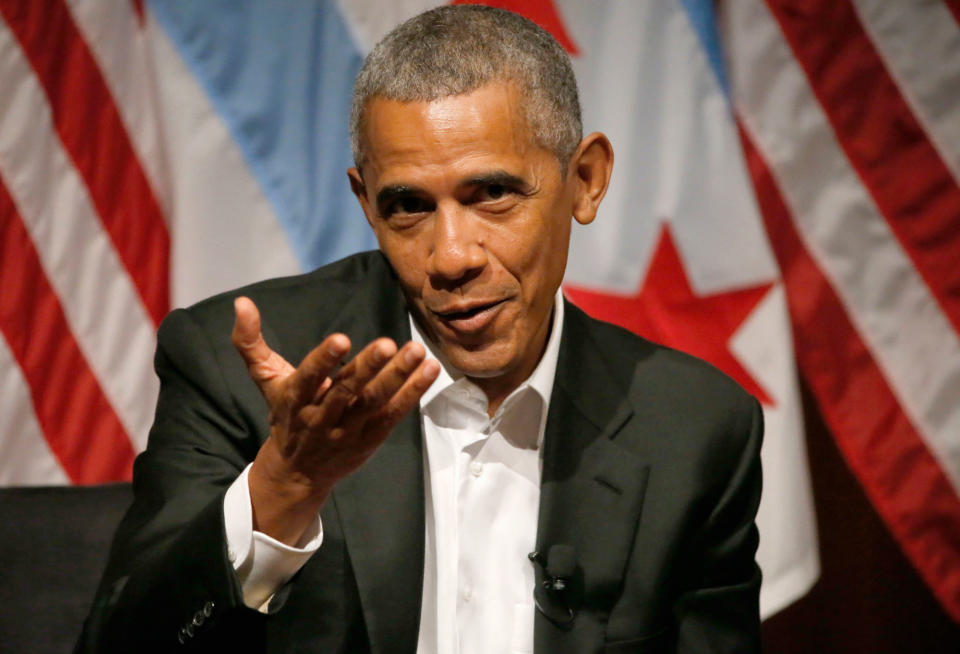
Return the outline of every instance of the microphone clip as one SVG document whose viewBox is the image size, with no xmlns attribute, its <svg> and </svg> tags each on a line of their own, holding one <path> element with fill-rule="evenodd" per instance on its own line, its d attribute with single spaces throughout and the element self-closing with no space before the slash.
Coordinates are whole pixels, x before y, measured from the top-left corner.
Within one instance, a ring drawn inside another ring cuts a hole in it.
<svg viewBox="0 0 960 654">
<path fill-rule="evenodd" d="M 538 611 L 551 622 L 558 627 L 566 629 L 572 625 L 576 612 L 572 607 L 573 599 L 569 592 L 573 584 L 576 567 L 575 554 L 572 546 L 560 544 L 551 546 L 547 557 L 539 550 L 529 553 L 528 557 L 540 574 L 541 579 L 534 589 L 534 602 Z"/>
<path fill-rule="evenodd" d="M 566 589 L 570 577 L 551 574 L 552 570 L 547 565 L 546 557 L 539 551 L 535 551 L 528 554 L 529 560 L 540 567 L 544 572 L 544 578 L 541 583 L 544 590 L 556 592 L 561 592 Z"/>
</svg>

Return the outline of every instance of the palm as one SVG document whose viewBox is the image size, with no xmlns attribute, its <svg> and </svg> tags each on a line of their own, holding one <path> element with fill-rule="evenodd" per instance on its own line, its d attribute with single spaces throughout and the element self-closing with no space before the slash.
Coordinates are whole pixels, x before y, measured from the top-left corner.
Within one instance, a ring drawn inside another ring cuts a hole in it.
<svg viewBox="0 0 960 654">
<path fill-rule="evenodd" d="M 247 364 L 249 374 L 260 389 L 269 407 L 271 431 L 251 469 L 251 495 L 255 518 L 268 534 L 293 542 L 306 526 L 304 507 L 317 510 L 337 482 L 360 466 L 387 437 L 391 429 L 414 406 L 439 373 L 439 363 L 425 360 L 424 347 L 409 342 L 399 351 L 391 339 L 377 339 L 337 371 L 337 367 L 350 350 L 350 341 L 344 334 L 333 334 L 312 350 L 296 368 L 268 346 L 261 335 L 259 311 L 247 297 L 235 300 L 236 318 L 232 341 Z"/>
</svg>

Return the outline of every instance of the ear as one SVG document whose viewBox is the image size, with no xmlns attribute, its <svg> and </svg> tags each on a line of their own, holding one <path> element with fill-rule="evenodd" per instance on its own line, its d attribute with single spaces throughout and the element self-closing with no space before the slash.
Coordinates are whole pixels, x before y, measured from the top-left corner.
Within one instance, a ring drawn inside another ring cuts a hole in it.
<svg viewBox="0 0 960 654">
<path fill-rule="evenodd" d="M 607 137 L 598 131 L 584 137 L 571 159 L 567 174 L 572 177 L 571 182 L 575 185 L 574 192 L 573 217 L 579 223 L 585 225 L 593 221 L 608 187 L 613 167 L 614 155 L 612 146 Z"/>
<path fill-rule="evenodd" d="M 347 174 L 352 192 L 357 198 L 369 225 L 376 231 L 374 225 L 372 209 L 369 199 L 366 192 L 366 186 L 359 170 L 355 167 L 351 167 L 347 170 Z"/>
</svg>

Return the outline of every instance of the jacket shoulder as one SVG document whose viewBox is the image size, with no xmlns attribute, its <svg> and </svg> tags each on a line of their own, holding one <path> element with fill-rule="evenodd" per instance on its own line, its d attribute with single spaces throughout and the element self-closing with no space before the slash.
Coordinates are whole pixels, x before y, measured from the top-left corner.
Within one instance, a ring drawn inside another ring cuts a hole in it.
<svg viewBox="0 0 960 654">
<path fill-rule="evenodd" d="M 232 314 L 232 303 L 237 296 L 247 296 L 254 300 L 274 304 L 286 303 L 292 300 L 304 300 L 307 296 L 318 295 L 336 300 L 350 295 L 351 289 L 371 275 L 390 275 L 389 267 L 379 250 L 358 253 L 320 267 L 310 272 L 289 276 L 267 279 L 222 292 L 191 305 L 186 310 L 198 318 L 227 309 Z"/>
<path fill-rule="evenodd" d="M 617 326 L 590 318 L 574 307 L 575 320 L 583 319 L 585 348 L 584 352 L 601 360 L 634 412 L 632 423 L 644 436 L 643 443 L 634 443 L 640 450 L 650 448 L 677 458 L 701 462 L 704 466 L 715 465 L 726 459 L 725 465 L 736 465 L 737 453 L 746 450 L 758 450 L 762 432 L 762 413 L 759 403 L 733 379 L 709 363 L 689 354 L 652 342 Z"/>
<path fill-rule="evenodd" d="M 388 280 L 393 275 L 389 265 L 379 251 L 368 251 L 352 255 L 303 274 L 267 279 L 216 294 L 185 308 L 174 309 L 161 324 L 158 336 L 161 340 L 186 319 L 209 329 L 216 333 L 229 335 L 234 319 L 233 300 L 240 296 L 249 297 L 259 308 L 262 316 L 270 315 L 274 323 L 293 325 L 307 321 L 316 322 L 326 316 L 332 316 L 355 296 L 358 288 L 374 279 Z"/>
<path fill-rule="evenodd" d="M 582 320 L 595 351 L 629 388 L 635 391 L 642 390 L 646 394 L 671 395 L 679 399 L 684 397 L 702 400 L 706 396 L 737 403 L 749 401 L 752 397 L 731 377 L 703 359 L 670 347 L 653 342 L 617 325 L 592 318 L 574 306 L 569 305 L 576 320 Z"/>
</svg>

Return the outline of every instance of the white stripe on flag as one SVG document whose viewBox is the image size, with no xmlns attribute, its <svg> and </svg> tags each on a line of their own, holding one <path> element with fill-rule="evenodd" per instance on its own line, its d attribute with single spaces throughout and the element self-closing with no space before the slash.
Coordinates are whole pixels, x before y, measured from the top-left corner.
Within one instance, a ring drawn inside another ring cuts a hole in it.
<svg viewBox="0 0 960 654">
<path fill-rule="evenodd" d="M 950 64 L 960 62 L 960 28 L 951 13 L 942 2 L 891 2 L 887 0 L 852 0 L 864 28 L 871 38 L 888 71 L 896 81 L 901 92 L 956 180 L 960 181 L 960 121 L 956 115 L 958 89 L 960 89 L 960 66 Z"/>
<path fill-rule="evenodd" d="M 362 54 L 366 55 L 388 32 L 402 22 L 424 11 L 447 3 L 436 0 L 396 0 L 386 3 L 381 0 L 336 0 L 339 11 L 345 18 L 353 39 Z"/>
<path fill-rule="evenodd" d="M 156 109 L 154 78 L 146 44 L 146 31 L 142 28 L 132 1 L 66 0 L 77 27 L 87 44 L 111 93 L 133 147 L 147 176 L 158 202 L 166 215 L 169 208 L 167 172 L 165 168 Z"/>
<path fill-rule="evenodd" d="M 726 4 L 725 26 L 734 92 L 744 121 L 776 176 L 804 244 L 837 292 L 858 332 L 867 344 L 903 407 L 956 489 L 960 489 L 960 455 L 956 434 L 960 433 L 960 413 L 952 409 L 957 399 L 950 394 L 960 383 L 960 341 L 841 150 L 831 128 L 769 10 L 763 3 L 730 2 Z M 862 256 L 867 246 L 871 256 Z"/>
<path fill-rule="evenodd" d="M 171 178 L 170 228 L 172 241 L 171 264 L 171 306 L 183 306 L 236 286 L 265 278 L 299 272 L 299 263 L 273 210 L 248 168 L 243 156 L 227 128 L 162 28 L 148 13 L 146 31 L 157 82 L 158 114 L 163 121 L 162 130 Z"/>
<path fill-rule="evenodd" d="M 0 51 L 8 54 L 0 64 L 0 78 L 5 80 L 5 92 L 0 96 L 0 172 L 5 179 L 80 348 L 136 448 L 143 448 L 152 418 L 153 404 L 159 385 L 152 371 L 152 354 L 155 347 L 154 326 L 101 224 L 87 191 L 53 128 L 50 108 L 46 96 L 7 25 L 0 20 Z"/>
<path fill-rule="evenodd" d="M 763 406 L 765 435 L 761 454 L 765 478 L 757 521 L 761 534 L 757 558 L 763 573 L 760 601 L 762 618 L 773 615 L 807 593 L 818 578 L 820 570 L 814 512 L 796 371 L 792 355 L 792 338 L 783 285 L 778 281 L 731 339 L 730 347 L 746 370 L 776 397 L 776 406 Z"/>
<path fill-rule="evenodd" d="M 41 428 L 34 413 L 28 385 L 4 337 L 0 332 L 0 405 L 3 409 L 0 414 L 0 486 L 29 485 L 53 485 L 70 484 L 69 479 L 48 446 Z"/>
</svg>

